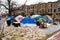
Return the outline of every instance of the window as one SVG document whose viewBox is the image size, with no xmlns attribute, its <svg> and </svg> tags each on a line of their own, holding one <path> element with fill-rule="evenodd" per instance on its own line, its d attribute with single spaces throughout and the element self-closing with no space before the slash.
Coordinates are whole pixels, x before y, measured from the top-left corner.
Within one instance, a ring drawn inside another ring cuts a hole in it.
<svg viewBox="0 0 60 40">
<path fill-rule="evenodd" d="M 60 3 L 58 5 L 60 8 Z"/>
<path fill-rule="evenodd" d="M 52 4 L 48 4 L 49 7 L 52 7 Z"/>
<path fill-rule="evenodd" d="M 48 11 L 49 13 L 49 8 Z"/>
<path fill-rule="evenodd" d="M 44 9 L 42 9 L 42 12 L 44 12 Z"/>
<path fill-rule="evenodd" d="M 31 7 L 27 8 L 30 9 L 30 8 Z"/>
<path fill-rule="evenodd" d="M 58 12 L 60 12 L 60 8 L 58 8 Z"/>
<path fill-rule="evenodd" d="M 57 7 L 57 4 L 54 4 L 54 7 Z"/>
<path fill-rule="evenodd" d="M 49 4 L 48 6 L 50 7 L 52 5 Z"/>
<path fill-rule="evenodd" d="M 52 9 L 48 9 L 48 12 L 52 12 Z"/>
<path fill-rule="evenodd" d="M 54 9 L 54 12 L 56 12 L 56 9 Z"/>
<path fill-rule="evenodd" d="M 52 8 L 52 3 L 51 6 Z"/>
<path fill-rule="evenodd" d="M 36 8 L 35 5 L 34 8 Z"/>
<path fill-rule="evenodd" d="M 45 5 L 43 3 L 42 8 L 45 8 Z"/>
<path fill-rule="evenodd" d="M 52 8 L 51 11 L 52 13 Z"/>
<path fill-rule="evenodd" d="M 33 7 L 34 9 L 34 6 Z"/>
</svg>

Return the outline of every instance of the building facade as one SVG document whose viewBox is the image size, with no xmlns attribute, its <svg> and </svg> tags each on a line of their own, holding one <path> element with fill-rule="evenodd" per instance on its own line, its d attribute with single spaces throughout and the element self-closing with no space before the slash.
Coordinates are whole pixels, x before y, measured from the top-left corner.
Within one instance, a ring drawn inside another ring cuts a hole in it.
<svg viewBox="0 0 60 40">
<path fill-rule="evenodd" d="M 25 9 L 26 13 L 37 14 L 50 14 L 55 13 L 59 14 L 60 12 L 60 0 L 59 0 L 55 2 L 42 3 L 35 4 L 33 5 L 25 6 Z"/>
<path fill-rule="evenodd" d="M 30 13 L 31 15 L 36 14 L 42 15 L 43 13 L 43 15 L 57 13 L 55 14 L 60 14 L 60 0 L 57 0 L 59 1 L 45 3 L 40 3 L 32 5 L 24 5 L 18 8 L 16 8 L 16 10 L 11 13 L 16 15 L 17 14 L 22 14 L 23 15 L 24 14 L 25 16 L 25 13 Z"/>
</svg>

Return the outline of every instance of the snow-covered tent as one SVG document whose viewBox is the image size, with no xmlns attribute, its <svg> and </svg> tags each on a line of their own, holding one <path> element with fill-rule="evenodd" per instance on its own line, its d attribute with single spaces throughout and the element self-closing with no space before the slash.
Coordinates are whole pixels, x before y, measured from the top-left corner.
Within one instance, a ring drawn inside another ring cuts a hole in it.
<svg viewBox="0 0 60 40">
<path fill-rule="evenodd" d="M 42 17 L 46 19 L 48 23 L 53 23 L 53 20 L 51 16 L 47 15 L 46 15 Z"/>
</svg>

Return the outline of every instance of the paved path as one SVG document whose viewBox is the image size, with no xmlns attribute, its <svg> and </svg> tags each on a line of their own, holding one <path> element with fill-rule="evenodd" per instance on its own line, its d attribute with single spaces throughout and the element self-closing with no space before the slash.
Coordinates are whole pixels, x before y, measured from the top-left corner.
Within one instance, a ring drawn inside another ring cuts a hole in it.
<svg viewBox="0 0 60 40">
<path fill-rule="evenodd" d="M 60 40 L 60 31 L 58 32 L 51 37 L 46 40 Z"/>
</svg>

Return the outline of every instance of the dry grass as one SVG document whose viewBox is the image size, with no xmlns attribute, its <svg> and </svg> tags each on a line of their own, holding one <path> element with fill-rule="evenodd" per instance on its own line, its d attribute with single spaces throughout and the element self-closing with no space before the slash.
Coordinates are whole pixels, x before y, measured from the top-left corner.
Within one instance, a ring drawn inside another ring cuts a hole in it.
<svg viewBox="0 0 60 40">
<path fill-rule="evenodd" d="M 21 28 L 13 27 L 6 27 L 5 29 L 4 27 L 4 31 L 3 34 L 6 35 L 6 36 L 1 39 L 6 40 L 46 40 L 54 34 L 54 33 L 49 35 L 44 33 L 40 32 L 40 28 L 38 27 L 19 27 Z M 56 25 L 51 25 L 54 26 Z M 59 29 L 59 31 L 60 31 L 60 30 Z M 57 32 L 58 32 L 58 31 L 57 30 Z M 56 32 L 55 31 L 55 33 L 56 33 Z"/>
<path fill-rule="evenodd" d="M 47 35 L 38 31 L 41 30 L 37 27 L 27 27 L 29 28 L 24 27 L 16 28 L 12 27 L 9 27 L 5 28 L 3 33 L 5 34 L 10 32 L 14 30 L 16 31 L 13 33 L 11 33 L 1 39 L 5 40 L 46 40 Z"/>
</svg>

